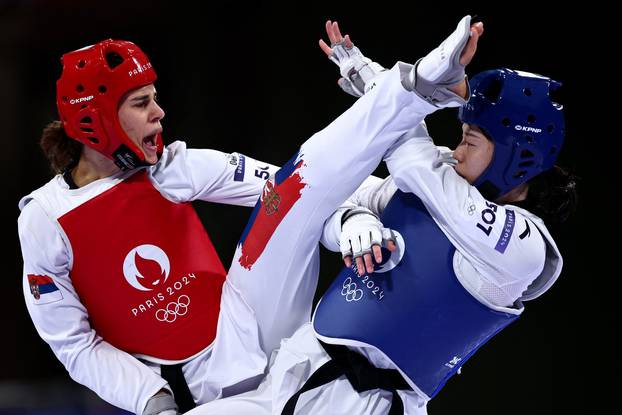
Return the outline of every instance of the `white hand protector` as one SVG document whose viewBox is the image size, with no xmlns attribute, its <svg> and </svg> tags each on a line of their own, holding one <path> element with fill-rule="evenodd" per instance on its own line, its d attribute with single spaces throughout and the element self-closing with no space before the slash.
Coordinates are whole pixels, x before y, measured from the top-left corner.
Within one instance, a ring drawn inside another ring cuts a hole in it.
<svg viewBox="0 0 622 415">
<path fill-rule="evenodd" d="M 458 24 L 454 32 L 435 49 L 419 60 L 409 74 L 409 80 L 413 90 L 420 96 L 438 107 L 457 107 L 462 105 L 466 102 L 463 98 L 452 92 L 448 88 L 461 82 L 465 77 L 465 66 L 460 63 L 460 55 L 470 37 L 471 16 L 466 15 Z"/>
<path fill-rule="evenodd" d="M 175 402 L 173 396 L 169 393 L 158 393 L 149 399 L 145 408 L 142 415 L 178 415 L 178 407 Z"/>
<path fill-rule="evenodd" d="M 392 231 L 384 227 L 376 215 L 366 208 L 358 207 L 346 212 L 342 220 L 342 232 L 340 238 L 340 248 L 343 258 L 350 256 L 356 258 L 372 252 L 372 245 L 386 246 L 386 242 L 390 240 L 394 242 L 396 241 Z"/>
<path fill-rule="evenodd" d="M 331 45 L 333 52 L 328 58 L 339 66 L 342 77 L 338 82 L 340 87 L 347 93 L 356 97 L 360 97 L 368 91 L 365 89 L 371 85 L 370 81 L 378 74 L 386 69 L 377 63 L 372 61 L 364 56 L 357 47 L 353 46 L 347 49 L 345 39 L 342 42 Z"/>
</svg>

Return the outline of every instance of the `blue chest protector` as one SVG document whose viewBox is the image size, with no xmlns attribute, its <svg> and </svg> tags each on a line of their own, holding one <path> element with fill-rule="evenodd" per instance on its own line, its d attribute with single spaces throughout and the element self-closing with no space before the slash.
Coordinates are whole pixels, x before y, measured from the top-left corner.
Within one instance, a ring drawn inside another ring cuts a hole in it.
<svg viewBox="0 0 622 415">
<path fill-rule="evenodd" d="M 396 230 L 403 236 L 405 250 L 401 261 L 387 272 L 376 272 L 369 276 L 359 277 L 352 269 L 344 268 L 322 298 L 316 309 L 313 320 L 313 327 L 319 338 L 327 343 L 353 345 L 370 345 L 382 351 L 399 369 L 413 388 L 429 399 L 436 395 L 448 380 L 474 352 L 498 332 L 516 319 L 518 315 L 496 311 L 479 302 L 458 281 L 453 269 L 453 257 L 456 249 L 436 224 L 419 198 L 413 194 L 397 191 L 383 213 L 382 221 L 385 226 Z M 388 257 L 389 251 L 383 249 L 383 254 Z"/>
</svg>

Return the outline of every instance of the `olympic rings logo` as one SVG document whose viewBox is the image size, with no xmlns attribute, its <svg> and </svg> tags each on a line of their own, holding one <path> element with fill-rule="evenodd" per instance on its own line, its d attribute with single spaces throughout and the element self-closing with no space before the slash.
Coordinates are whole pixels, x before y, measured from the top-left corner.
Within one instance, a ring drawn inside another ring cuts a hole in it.
<svg viewBox="0 0 622 415">
<path fill-rule="evenodd" d="M 341 293 L 342 296 L 345 296 L 346 301 L 350 302 L 359 300 L 363 297 L 363 293 L 362 289 L 357 289 L 357 284 L 353 281 L 351 277 L 347 277 L 343 283 L 343 287 Z"/>
<path fill-rule="evenodd" d="M 157 321 L 172 323 L 176 320 L 177 316 L 182 316 L 186 315 L 188 311 L 188 307 L 190 303 L 190 298 L 186 295 L 181 295 L 176 302 L 171 302 L 163 309 L 158 309 L 155 314 Z"/>
</svg>

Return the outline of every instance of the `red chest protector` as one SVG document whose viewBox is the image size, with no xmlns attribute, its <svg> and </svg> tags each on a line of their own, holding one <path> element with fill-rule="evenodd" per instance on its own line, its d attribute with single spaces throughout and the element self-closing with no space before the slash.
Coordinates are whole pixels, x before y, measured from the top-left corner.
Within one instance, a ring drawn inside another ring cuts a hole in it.
<svg viewBox="0 0 622 415">
<path fill-rule="evenodd" d="M 208 236 L 190 203 L 176 204 L 164 198 L 153 186 L 143 170 L 59 218 L 59 222 L 69 240 L 73 253 L 73 265 L 70 276 L 81 301 L 87 309 L 91 325 L 107 342 L 128 353 L 145 355 L 166 360 L 180 360 L 188 358 L 209 346 L 215 338 L 222 288 L 226 272 Z"/>
</svg>

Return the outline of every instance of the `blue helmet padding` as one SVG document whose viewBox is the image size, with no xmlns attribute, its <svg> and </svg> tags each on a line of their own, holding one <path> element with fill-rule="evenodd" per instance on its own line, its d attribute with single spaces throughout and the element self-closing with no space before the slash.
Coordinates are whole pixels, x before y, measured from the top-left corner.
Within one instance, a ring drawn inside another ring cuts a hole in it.
<svg viewBox="0 0 622 415">
<path fill-rule="evenodd" d="M 479 127 L 494 143 L 494 151 L 491 163 L 473 183 L 487 199 L 494 200 L 544 171 L 553 167 L 563 143 L 565 131 L 562 105 L 551 100 L 550 92 L 560 87 L 561 83 L 540 75 L 503 68 L 481 72 L 470 80 L 471 94 L 467 103 L 459 109 L 459 118 L 462 122 Z"/>
</svg>

